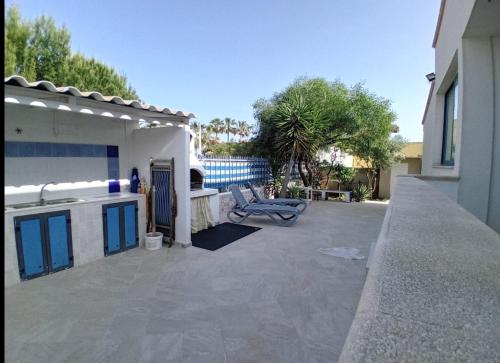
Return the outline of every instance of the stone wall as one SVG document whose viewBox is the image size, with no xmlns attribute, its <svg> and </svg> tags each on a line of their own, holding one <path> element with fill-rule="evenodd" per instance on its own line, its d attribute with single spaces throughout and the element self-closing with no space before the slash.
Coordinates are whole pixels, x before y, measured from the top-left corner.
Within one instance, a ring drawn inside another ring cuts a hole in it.
<svg viewBox="0 0 500 363">
<path fill-rule="evenodd" d="M 464 361 L 489 362 L 500 361 L 500 347 L 498 343 L 498 327 L 500 323 L 499 285 L 500 267 L 500 237 L 497 233 L 459 205 L 424 181 L 409 177 L 396 177 L 396 183 L 378 240 L 370 256 L 369 270 L 353 323 L 343 349 L 339 362 L 423 362 Z"/>
<path fill-rule="evenodd" d="M 224 193 L 219 193 L 219 209 L 220 221 L 227 220 L 227 212 L 232 209 L 235 203 L 234 199 L 231 192 L 226 192 Z M 250 189 L 241 189 L 244 196 L 247 200 L 252 200 L 253 196 Z M 264 195 L 264 187 L 255 187 L 255 189 L 261 198 L 265 198 Z"/>
</svg>

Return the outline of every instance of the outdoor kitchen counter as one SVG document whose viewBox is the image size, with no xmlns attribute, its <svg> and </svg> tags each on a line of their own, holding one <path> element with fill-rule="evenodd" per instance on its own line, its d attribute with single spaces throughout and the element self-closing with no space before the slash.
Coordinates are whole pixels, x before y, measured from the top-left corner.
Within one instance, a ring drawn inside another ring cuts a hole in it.
<svg viewBox="0 0 500 363">
<path fill-rule="evenodd" d="M 196 215 L 196 211 L 194 210 L 195 206 L 193 203 L 196 198 L 207 197 L 209 206 L 212 214 L 213 222 L 216 224 L 218 224 L 220 220 L 219 215 L 219 193 L 217 189 L 204 188 L 202 189 L 195 189 L 190 191 L 191 207 L 192 211 L 191 212 L 191 225 L 196 224 L 196 221 L 193 220 L 193 215 Z"/>
<path fill-rule="evenodd" d="M 14 218 L 19 216 L 69 210 L 71 217 L 71 227 L 72 247 L 75 267 L 91 262 L 104 257 L 103 205 L 122 202 L 137 201 L 137 206 L 139 246 L 143 246 L 146 229 L 146 211 L 145 194 L 140 194 L 123 192 L 80 197 L 82 201 L 52 205 L 48 205 L 17 209 L 5 209 L 4 220 L 4 240 L 5 262 L 4 279 L 6 287 L 19 283 L 20 280 L 14 223 Z"/>
<path fill-rule="evenodd" d="M 53 211 L 57 210 L 66 209 L 71 206 L 82 204 L 91 203 L 119 202 L 144 198 L 144 195 L 136 193 L 122 192 L 118 193 L 110 193 L 90 196 L 76 197 L 80 200 L 74 202 L 57 204 L 50 205 L 46 205 L 23 208 L 18 209 L 6 206 L 4 209 L 6 214 L 18 215 L 29 214 L 24 212 L 36 212 Z"/>
<path fill-rule="evenodd" d="M 204 189 L 199 189 L 191 190 L 190 192 L 190 196 L 191 198 L 195 198 L 205 196 L 215 195 L 218 194 L 218 190 L 217 189 L 203 188 Z"/>
<path fill-rule="evenodd" d="M 338 362 L 426 362 L 459 361 L 500 362 L 500 236 L 470 213 L 422 180 L 409 177 L 399 177 L 375 248 L 370 260 L 370 267 L 354 320 Z"/>
</svg>

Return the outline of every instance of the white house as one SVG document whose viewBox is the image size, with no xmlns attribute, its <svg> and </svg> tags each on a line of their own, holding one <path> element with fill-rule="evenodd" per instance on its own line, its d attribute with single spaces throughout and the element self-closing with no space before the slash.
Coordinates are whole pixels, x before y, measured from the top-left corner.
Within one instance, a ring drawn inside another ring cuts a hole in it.
<svg viewBox="0 0 500 363">
<path fill-rule="evenodd" d="M 30 83 L 18 75 L 4 79 L 5 101 L 5 281 L 7 286 L 17 282 L 88 262 L 125 249 L 142 245 L 146 229 L 146 195 L 129 192 L 132 168 L 137 167 L 140 179 L 145 178 L 149 186 L 151 160 L 174 160 L 173 186 L 175 202 L 175 213 L 168 217 L 175 228 L 175 241 L 184 245 L 191 244 L 190 174 L 190 139 L 189 120 L 194 114 L 143 104 L 137 101 L 127 101 L 115 96 L 103 96 L 96 92 L 82 92 L 72 87 L 55 87 L 52 83 L 43 81 Z M 141 128 L 140 124 L 154 123 L 165 127 Z"/>
<path fill-rule="evenodd" d="M 446 193 L 450 197 L 494 229 L 500 233 L 500 0 L 442 0 L 433 45 L 435 49 L 435 72 L 426 76 L 431 84 L 423 120 L 424 138 L 422 173 L 429 183 Z"/>
</svg>

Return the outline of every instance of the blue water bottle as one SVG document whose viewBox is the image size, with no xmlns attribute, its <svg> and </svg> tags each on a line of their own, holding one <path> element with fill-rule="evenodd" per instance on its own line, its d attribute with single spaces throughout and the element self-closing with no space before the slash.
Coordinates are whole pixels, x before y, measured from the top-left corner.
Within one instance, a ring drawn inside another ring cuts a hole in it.
<svg viewBox="0 0 500 363">
<path fill-rule="evenodd" d="M 133 193 L 138 193 L 139 178 L 138 173 L 138 169 L 134 167 L 132 170 L 132 174 L 130 186 L 130 192 Z"/>
</svg>

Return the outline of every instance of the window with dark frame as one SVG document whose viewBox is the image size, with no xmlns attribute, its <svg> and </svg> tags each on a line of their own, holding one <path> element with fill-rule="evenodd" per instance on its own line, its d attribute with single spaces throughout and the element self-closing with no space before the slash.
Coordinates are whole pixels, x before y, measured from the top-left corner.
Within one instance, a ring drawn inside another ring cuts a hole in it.
<svg viewBox="0 0 500 363">
<path fill-rule="evenodd" d="M 447 165 L 454 166 L 456 135 L 456 123 L 458 116 L 458 87 L 457 78 L 455 78 L 445 95 L 444 117 L 442 146 L 441 163 L 443 165 Z"/>
</svg>

